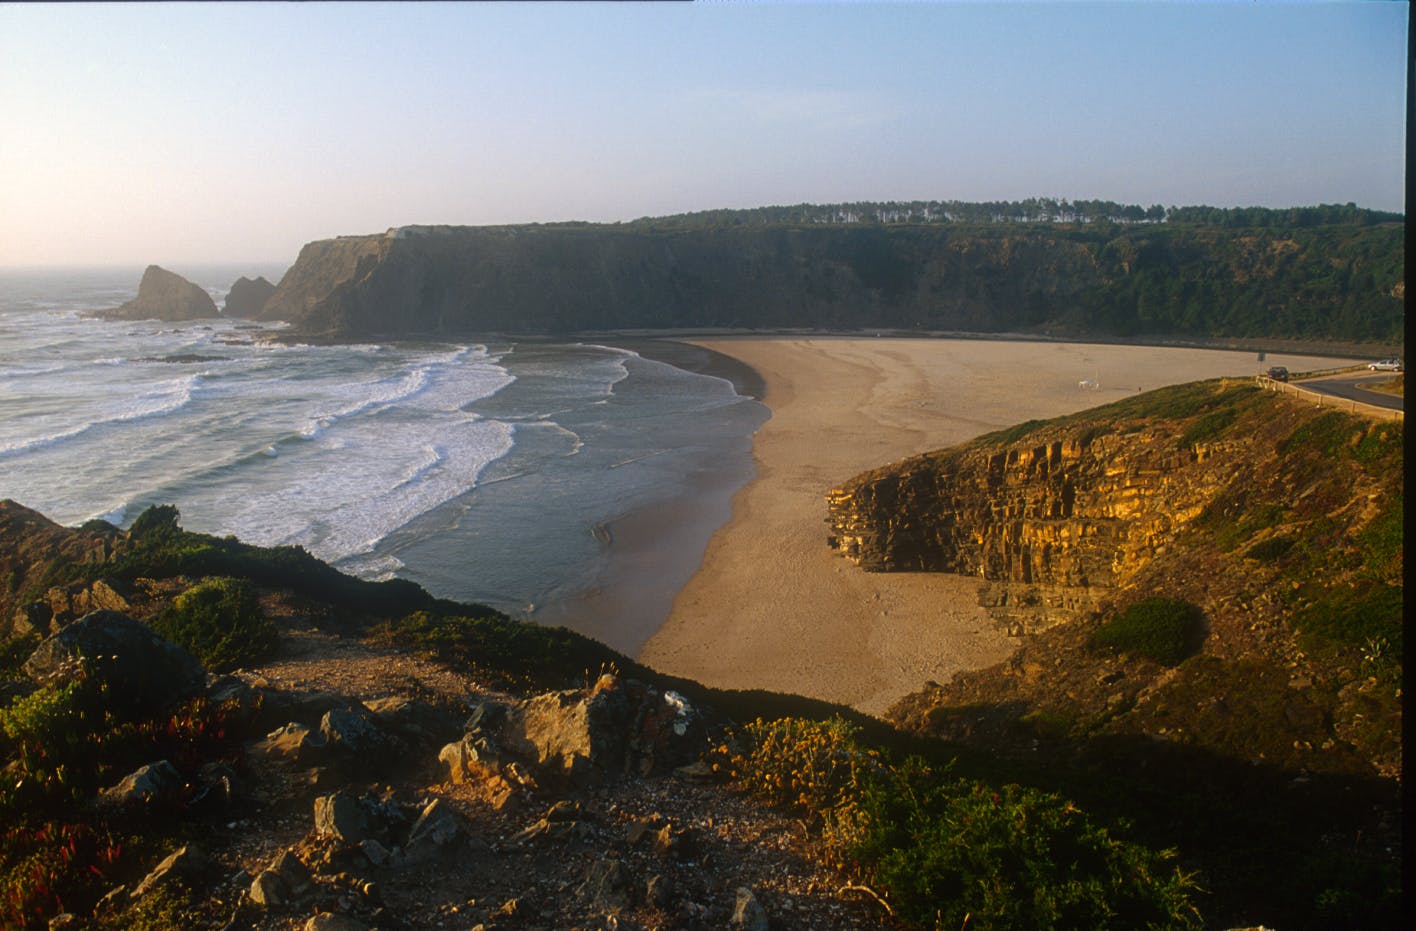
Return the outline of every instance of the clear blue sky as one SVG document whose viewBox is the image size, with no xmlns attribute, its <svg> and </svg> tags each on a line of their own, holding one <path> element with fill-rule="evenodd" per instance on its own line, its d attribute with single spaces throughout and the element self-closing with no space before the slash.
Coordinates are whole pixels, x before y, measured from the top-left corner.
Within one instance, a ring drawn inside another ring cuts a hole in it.
<svg viewBox="0 0 1416 931">
<path fill-rule="evenodd" d="M 413 223 L 481 224 L 565 220 L 613 221 L 689 210 L 844 200 L 1098 198 L 1134 203 L 1286 206 L 1338 202 L 1389 210 L 1403 209 L 1407 4 L 1396 3 L 1128 3 L 718 4 L 181 4 L 0 4 L 0 265 L 293 260 L 304 241 Z"/>
</svg>

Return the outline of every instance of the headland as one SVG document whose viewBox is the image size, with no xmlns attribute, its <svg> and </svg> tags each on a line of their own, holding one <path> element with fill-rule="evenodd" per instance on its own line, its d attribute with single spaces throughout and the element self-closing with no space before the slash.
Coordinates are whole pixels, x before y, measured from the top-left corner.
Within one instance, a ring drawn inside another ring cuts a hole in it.
<svg viewBox="0 0 1416 931">
<path fill-rule="evenodd" d="M 955 674 L 1000 662 L 1012 652 L 1016 643 L 992 623 L 977 601 L 978 581 L 941 573 L 866 573 L 826 547 L 825 494 L 859 472 L 1032 419 L 1060 416 L 1158 387 L 1206 378 L 1253 375 L 1261 366 L 1253 353 L 1182 348 L 1012 341 L 797 337 L 693 339 L 693 345 L 734 358 L 757 372 L 771 417 L 756 434 L 753 451 L 756 475 L 734 498 L 731 519 L 710 540 L 700 568 L 674 600 L 668 619 L 637 658 L 663 672 L 730 689 L 769 689 L 842 703 L 876 714 L 930 680 L 946 682 Z M 1340 359 L 1270 353 L 1262 365 L 1281 364 L 1296 372 L 1334 367 Z"/>
</svg>

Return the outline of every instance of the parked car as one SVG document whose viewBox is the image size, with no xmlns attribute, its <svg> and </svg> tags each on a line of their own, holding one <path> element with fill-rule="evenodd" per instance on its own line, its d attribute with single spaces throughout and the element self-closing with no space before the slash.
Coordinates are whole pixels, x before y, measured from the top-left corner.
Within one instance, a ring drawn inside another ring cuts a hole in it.
<svg viewBox="0 0 1416 931">
<path fill-rule="evenodd" d="M 1372 371 L 1382 371 L 1403 372 L 1403 365 L 1401 359 L 1392 358 L 1373 362 L 1368 364 L 1368 369 Z"/>
<path fill-rule="evenodd" d="M 1282 366 L 1273 366 L 1268 369 L 1266 374 L 1268 378 L 1278 381 L 1285 382 L 1289 381 L 1289 373 L 1286 367 Z"/>
</svg>

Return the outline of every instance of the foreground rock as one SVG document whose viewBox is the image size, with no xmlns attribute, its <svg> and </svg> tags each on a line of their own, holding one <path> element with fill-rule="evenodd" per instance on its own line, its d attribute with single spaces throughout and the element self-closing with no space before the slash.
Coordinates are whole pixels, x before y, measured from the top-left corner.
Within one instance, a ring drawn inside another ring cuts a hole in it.
<svg viewBox="0 0 1416 931">
<path fill-rule="evenodd" d="M 256 317 L 277 288 L 263 277 L 258 277 L 253 280 L 243 276 L 234 283 L 224 302 L 223 314 L 228 317 Z"/>
<path fill-rule="evenodd" d="M 672 691 L 661 691 L 638 681 L 604 674 L 588 693 L 576 690 L 548 693 L 510 704 L 485 702 L 472 713 L 462 741 L 445 746 L 439 756 L 453 782 L 507 775 L 508 757 L 529 764 L 541 776 L 587 786 L 624 776 L 666 772 L 692 761 L 703 748 L 704 728 L 700 717 L 683 697 Z"/>
<path fill-rule="evenodd" d="M 138 297 L 113 310 L 103 312 L 102 316 L 126 320 L 155 319 L 171 321 L 186 321 L 220 316 L 214 301 L 205 290 L 182 277 L 155 265 L 149 265 L 145 271 L 140 283 Z"/>
<path fill-rule="evenodd" d="M 159 637 L 140 622 L 118 612 L 103 610 L 85 616 L 44 641 L 24 663 L 24 671 L 34 682 L 62 682 L 81 677 L 101 680 L 109 689 L 109 701 L 132 712 L 158 711 L 185 697 L 196 695 L 205 687 L 206 674 L 201 664 L 183 649 Z"/>
</svg>

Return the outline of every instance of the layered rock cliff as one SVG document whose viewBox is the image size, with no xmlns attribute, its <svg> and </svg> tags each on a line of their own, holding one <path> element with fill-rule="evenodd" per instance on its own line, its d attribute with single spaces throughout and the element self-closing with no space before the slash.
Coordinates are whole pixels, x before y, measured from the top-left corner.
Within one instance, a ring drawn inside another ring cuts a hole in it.
<svg viewBox="0 0 1416 931">
<path fill-rule="evenodd" d="M 796 328 L 995 332 L 1325 336 L 1347 339 L 1400 338 L 1400 301 L 1390 295 L 1401 276 L 1400 228 L 1345 228 L 1339 236 L 1306 230 L 1298 240 L 1252 231 L 1068 228 L 1036 226 L 799 226 L 660 228 L 649 225 L 571 225 L 503 227 L 402 227 L 374 236 L 345 237 L 307 244 L 260 315 L 291 322 L 302 336 L 343 339 L 405 335 L 530 334 L 665 328 Z M 1359 333 L 1336 318 L 1349 310 L 1363 323 Z M 1286 307 L 1281 325 L 1264 309 L 1276 303 Z M 1347 270 L 1340 284 L 1330 281 L 1335 261 Z"/>
<path fill-rule="evenodd" d="M 182 277 L 155 265 L 149 265 L 142 276 L 137 297 L 117 308 L 103 313 L 104 316 L 120 319 L 155 319 L 179 321 L 217 317 L 219 313 L 214 301 L 205 290 Z"/>
<path fill-rule="evenodd" d="M 1097 596 L 1120 586 L 1173 541 L 1176 532 L 1199 514 L 1232 477 L 1241 443 L 1230 441 L 1220 448 L 1177 442 L 1177 426 L 1159 421 L 1122 432 L 1099 432 L 1096 426 L 1053 425 L 1011 442 L 976 443 L 957 450 L 928 454 L 862 475 L 828 494 L 829 546 L 869 571 L 938 571 L 972 575 L 991 583 L 984 591 L 984 603 L 1016 626 L 1035 630 L 1095 608 Z"/>
</svg>

